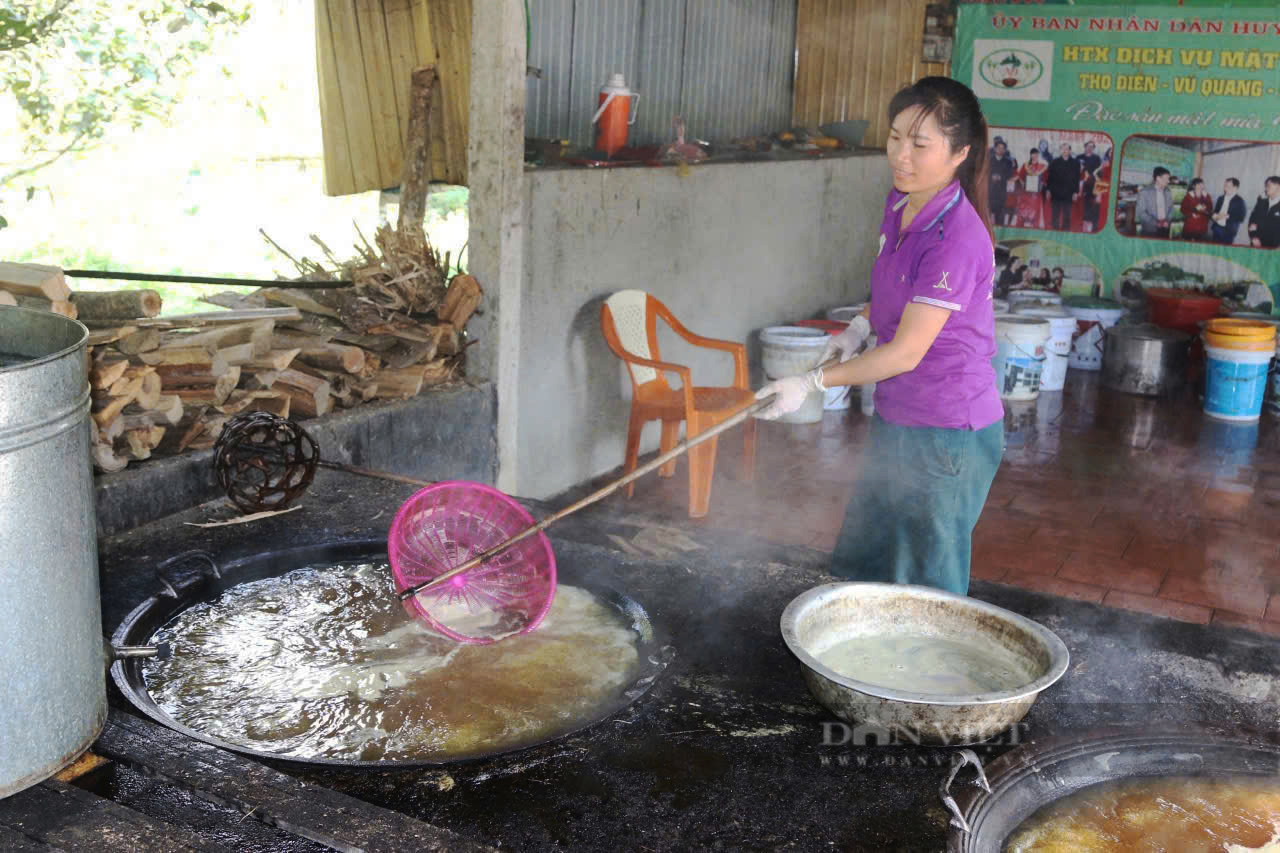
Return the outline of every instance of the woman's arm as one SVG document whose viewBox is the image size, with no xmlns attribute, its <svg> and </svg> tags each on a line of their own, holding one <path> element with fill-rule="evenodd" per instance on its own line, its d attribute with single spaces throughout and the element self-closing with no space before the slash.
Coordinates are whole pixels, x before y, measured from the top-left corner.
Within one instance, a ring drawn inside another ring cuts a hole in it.
<svg viewBox="0 0 1280 853">
<path fill-rule="evenodd" d="M 934 342 L 952 312 L 947 309 L 920 303 L 909 303 L 904 310 L 897 332 L 892 340 L 858 357 L 823 370 L 823 384 L 827 387 L 846 385 L 860 385 L 883 380 L 915 369 Z"/>
</svg>

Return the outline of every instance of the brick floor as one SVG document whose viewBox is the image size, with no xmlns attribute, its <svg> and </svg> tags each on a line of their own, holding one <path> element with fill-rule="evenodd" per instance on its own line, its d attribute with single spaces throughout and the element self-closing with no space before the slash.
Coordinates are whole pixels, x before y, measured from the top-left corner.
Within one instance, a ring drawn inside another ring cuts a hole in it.
<svg viewBox="0 0 1280 853">
<path fill-rule="evenodd" d="M 1005 456 L 974 535 L 972 577 L 1199 623 L 1213 622 L 1280 634 L 1280 417 L 1266 412 L 1255 427 L 1227 425 L 1207 420 L 1189 393 L 1172 400 L 1151 400 L 1101 389 L 1096 375 L 1072 370 L 1065 391 L 1042 395 L 1038 403 L 1007 406 Z M 775 542 L 831 550 L 848 500 L 857 500 L 852 482 L 867 439 L 867 419 L 856 410 L 828 413 L 819 425 L 760 424 L 756 477 L 749 483 L 742 478 L 740 435 L 722 438 L 708 518 L 687 519 L 687 467 L 682 459 L 673 479 L 645 478 L 637 483 L 635 499 L 611 496 L 609 506 L 695 527 L 738 532 Z"/>
</svg>

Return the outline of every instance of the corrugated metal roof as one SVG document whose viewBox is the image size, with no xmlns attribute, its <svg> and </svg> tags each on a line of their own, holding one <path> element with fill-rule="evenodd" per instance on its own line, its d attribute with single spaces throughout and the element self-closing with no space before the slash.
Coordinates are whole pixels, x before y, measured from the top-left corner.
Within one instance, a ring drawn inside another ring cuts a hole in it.
<svg viewBox="0 0 1280 853">
<path fill-rule="evenodd" d="M 596 107 L 598 90 L 613 72 L 621 72 L 640 97 L 636 121 L 628 142 L 638 145 L 670 141 L 674 116 L 682 115 L 691 137 L 716 140 L 768 132 L 791 124 L 796 9 L 794 0 L 529 0 L 531 27 L 530 65 L 543 69 L 543 78 L 529 78 L 526 122 L 530 136 L 570 139 L 575 145 L 590 145 L 593 134 L 590 121 Z"/>
</svg>

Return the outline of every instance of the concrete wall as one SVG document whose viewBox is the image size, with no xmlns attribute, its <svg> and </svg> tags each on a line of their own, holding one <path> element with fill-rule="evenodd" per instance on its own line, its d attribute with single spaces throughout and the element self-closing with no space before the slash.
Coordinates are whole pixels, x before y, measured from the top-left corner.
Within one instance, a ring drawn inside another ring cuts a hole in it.
<svg viewBox="0 0 1280 853">
<path fill-rule="evenodd" d="M 628 288 L 645 289 L 666 303 L 685 325 L 699 334 L 748 342 L 757 379 L 759 352 L 754 333 L 765 326 L 818 315 L 823 309 L 864 299 L 876 249 L 881 210 L 890 185 L 882 154 L 833 159 L 701 166 L 682 179 L 674 169 L 566 170 L 529 171 L 525 176 L 524 284 L 520 308 L 518 421 L 515 459 L 503 458 L 515 494 L 543 498 L 616 467 L 622 462 L 630 389 L 622 364 L 608 351 L 599 328 L 599 308 L 609 293 Z M 731 358 L 724 353 L 695 353 L 669 336 L 662 341 L 662 358 L 691 365 L 696 385 L 728 384 L 732 376 Z M 646 429 L 644 450 L 657 448 L 658 425 Z"/>
</svg>

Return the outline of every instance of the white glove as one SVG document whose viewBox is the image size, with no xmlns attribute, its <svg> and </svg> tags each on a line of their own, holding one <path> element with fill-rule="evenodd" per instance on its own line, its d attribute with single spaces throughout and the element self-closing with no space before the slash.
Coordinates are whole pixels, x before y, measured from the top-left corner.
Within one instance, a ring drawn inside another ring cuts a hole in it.
<svg viewBox="0 0 1280 853">
<path fill-rule="evenodd" d="M 858 314 L 849 324 L 846 329 L 830 338 L 819 361 L 825 363 L 838 353 L 841 363 L 847 361 L 859 352 L 871 333 L 870 325 L 865 316 Z"/>
<path fill-rule="evenodd" d="M 801 407 L 810 393 L 827 390 L 822 380 L 822 368 L 819 367 L 802 375 L 784 378 L 768 383 L 756 392 L 755 399 L 760 400 L 776 394 L 774 403 L 755 415 L 758 419 L 773 420 L 796 411 Z"/>
</svg>

